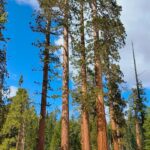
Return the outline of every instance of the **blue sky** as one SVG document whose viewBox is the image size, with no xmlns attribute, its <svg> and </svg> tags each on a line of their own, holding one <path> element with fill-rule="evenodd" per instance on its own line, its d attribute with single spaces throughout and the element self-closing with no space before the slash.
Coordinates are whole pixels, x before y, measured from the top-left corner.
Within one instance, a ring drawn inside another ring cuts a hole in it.
<svg viewBox="0 0 150 150">
<path fill-rule="evenodd" d="M 34 83 L 35 81 L 37 82 L 41 82 L 42 80 L 42 72 L 40 71 L 33 71 L 34 69 L 38 70 L 40 69 L 42 65 L 39 58 L 39 50 L 31 44 L 34 42 L 38 39 L 42 38 L 41 37 L 38 33 L 33 33 L 30 28 L 29 23 L 31 21 L 33 21 L 32 15 L 33 13 L 33 8 L 28 5 L 21 5 L 17 3 L 14 1 L 10 1 L 7 5 L 8 17 L 8 21 L 6 26 L 7 30 L 5 32 L 6 36 L 10 38 L 11 39 L 8 43 L 7 50 L 7 67 L 9 74 L 9 78 L 7 81 L 7 85 L 12 87 L 11 88 L 11 92 L 12 91 L 11 95 L 15 94 L 16 90 L 16 87 L 18 87 L 18 81 L 21 74 L 24 78 L 24 82 L 23 87 L 27 89 L 30 94 L 30 96 L 33 100 L 37 107 L 38 112 L 39 110 L 40 95 L 35 94 L 36 92 L 40 92 L 41 90 L 41 86 Z M 61 102 L 57 100 L 57 102 L 53 101 L 50 103 L 56 103 L 56 105 L 53 105 L 54 107 L 59 106 Z M 58 86 L 58 84 L 53 84 L 53 86 Z M 61 82 L 59 85 L 60 86 Z"/>
<path fill-rule="evenodd" d="M 39 58 L 39 51 L 36 47 L 32 46 L 32 42 L 33 42 L 42 36 L 38 34 L 32 32 L 29 26 L 29 22 L 34 20 L 32 18 L 33 8 L 38 8 L 38 4 L 37 4 L 36 0 L 9 0 L 7 5 L 8 17 L 8 21 L 6 26 L 8 31 L 5 31 L 6 36 L 7 36 L 11 39 L 8 43 L 7 50 L 7 59 L 8 71 L 10 76 L 7 82 L 8 86 L 11 86 L 13 92 L 15 92 L 18 85 L 18 81 L 21 74 L 24 76 L 24 86 L 29 92 L 32 99 L 38 104 L 41 97 L 34 94 L 37 91 L 41 92 L 41 86 L 36 85 L 33 81 L 40 81 L 41 83 L 42 77 L 42 72 L 38 71 L 31 71 L 35 68 L 38 69 L 41 65 Z M 135 48 L 137 48 L 137 60 L 139 72 L 140 74 L 143 70 L 147 70 L 141 78 L 146 88 L 146 93 L 149 100 L 150 98 L 150 85 L 147 79 L 149 75 L 149 68 L 145 64 L 143 58 L 148 52 L 149 47 L 145 48 L 145 52 L 141 52 L 138 46 L 139 42 L 136 37 L 137 31 L 131 31 L 133 24 L 137 21 L 134 19 L 132 23 L 132 17 L 137 10 L 134 11 L 134 5 L 129 5 L 134 3 L 130 1 L 128 5 L 123 2 L 123 0 L 118 0 L 123 6 L 122 20 L 125 25 L 127 32 L 128 36 L 127 41 L 127 45 L 121 52 L 122 59 L 121 64 L 122 69 L 124 70 L 125 78 L 127 82 L 127 87 L 132 87 L 135 83 L 134 78 L 132 56 L 128 54 L 130 54 L 130 40 L 137 41 L 135 44 Z M 56 102 L 51 103 L 55 103 L 54 107 L 58 106 L 59 108 L 61 103 L 60 99 Z M 61 86 L 61 80 L 59 84 L 54 83 L 53 86 Z M 128 94 L 128 92 L 125 93 L 125 98 Z M 144 0 L 143 3 L 146 3 L 146 0 Z M 142 64 L 145 67 L 141 67 Z M 137 3 L 141 1 L 138 0 Z M 146 16 L 145 20 L 148 18 Z M 57 40 L 60 41 L 62 40 Z"/>
</svg>

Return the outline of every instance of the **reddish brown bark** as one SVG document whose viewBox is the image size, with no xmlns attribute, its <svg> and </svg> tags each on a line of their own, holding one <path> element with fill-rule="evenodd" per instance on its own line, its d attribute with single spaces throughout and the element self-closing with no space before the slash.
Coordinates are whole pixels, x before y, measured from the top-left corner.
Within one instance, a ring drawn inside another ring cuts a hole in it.
<svg viewBox="0 0 150 150">
<path fill-rule="evenodd" d="M 81 140 L 82 150 L 90 150 L 90 142 L 89 125 L 89 118 L 87 108 L 85 108 L 85 104 L 87 100 L 87 83 L 86 66 L 86 54 L 85 43 L 84 26 L 84 17 L 83 6 L 83 2 L 81 2 L 81 27 L 80 31 L 81 37 L 81 63 L 82 61 L 81 70 L 82 86 L 82 96 L 83 98 L 81 114 Z"/>
<path fill-rule="evenodd" d="M 94 22 L 97 16 L 97 7 L 96 0 L 93 0 L 92 5 L 93 17 L 94 39 L 94 55 L 95 73 L 95 80 L 97 93 L 96 104 L 97 122 L 97 144 L 98 150 L 108 150 L 107 137 L 106 121 L 105 114 L 104 104 L 103 93 L 102 73 L 102 67 L 100 54 L 99 49 L 99 33 L 97 27 L 96 22 Z"/>
<path fill-rule="evenodd" d="M 137 117 L 137 116 L 136 114 L 135 121 L 135 126 L 136 134 L 136 138 L 137 150 L 142 150 L 142 145 L 140 131 L 140 127 Z"/>
<path fill-rule="evenodd" d="M 89 119 L 88 112 L 87 111 L 83 111 L 82 109 L 81 120 L 81 131 L 82 129 L 81 134 L 81 141 L 82 139 L 81 144 L 82 146 L 82 150 L 90 150 L 90 143 L 89 128 Z"/>
<path fill-rule="evenodd" d="M 50 46 L 50 36 L 49 32 L 47 32 L 46 37 L 46 45 L 44 53 L 44 60 L 43 75 L 42 90 L 41 105 L 40 119 L 39 123 L 38 138 L 37 146 L 37 150 L 44 150 L 45 139 L 44 135 L 45 137 L 45 126 L 46 110 L 46 101 L 47 97 L 48 83 L 48 78 L 49 62 L 49 51 L 48 47 Z M 50 21 L 49 21 L 47 26 L 47 30 L 50 31 Z"/>
<path fill-rule="evenodd" d="M 112 102 L 110 102 L 110 120 L 112 132 L 113 144 L 114 150 L 119 150 L 119 139 L 117 137 L 117 125 L 114 119 L 114 115 L 113 106 Z"/>
<path fill-rule="evenodd" d="M 64 19 L 65 17 L 64 26 L 64 34 L 63 32 L 64 36 L 63 55 L 63 86 L 62 103 L 62 118 L 61 127 L 62 125 L 61 134 L 61 150 L 69 150 L 69 56 L 68 39 L 68 11 L 65 10 Z M 66 0 L 65 3 L 65 5 L 68 6 L 68 0 Z M 65 8 L 68 9 L 67 7 Z"/>
</svg>

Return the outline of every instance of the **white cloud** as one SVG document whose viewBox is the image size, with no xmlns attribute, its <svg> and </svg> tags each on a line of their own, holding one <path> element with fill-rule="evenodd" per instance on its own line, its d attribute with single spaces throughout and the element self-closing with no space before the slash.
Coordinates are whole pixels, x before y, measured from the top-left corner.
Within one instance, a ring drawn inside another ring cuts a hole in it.
<svg viewBox="0 0 150 150">
<path fill-rule="evenodd" d="M 64 45 L 63 44 L 63 36 L 61 36 L 56 40 L 55 41 L 55 45 L 60 46 Z"/>
<path fill-rule="evenodd" d="M 135 42 L 134 43 L 136 58 L 137 64 L 137 68 L 140 80 L 142 80 L 143 83 L 145 87 L 150 88 L 149 79 L 150 75 L 150 71 L 149 67 L 150 61 L 149 57 L 150 55 L 150 29 L 149 31 L 150 23 L 150 1 L 146 0 L 129 0 L 128 2 L 123 0 L 118 0 L 119 4 L 121 4 L 123 9 L 121 18 L 126 29 L 127 36 L 126 45 L 121 51 L 121 67 L 125 76 L 125 80 L 129 83 L 130 87 L 135 85 L 135 79 L 133 61 L 132 52 L 131 41 Z"/>
<path fill-rule="evenodd" d="M 8 97 L 9 98 L 16 96 L 16 94 L 18 90 L 18 88 L 14 86 L 10 86 L 9 88 L 9 92 Z"/>
<path fill-rule="evenodd" d="M 29 5 L 35 9 L 39 9 L 39 4 L 37 0 L 16 0 L 17 3 L 21 4 L 25 4 Z"/>
</svg>

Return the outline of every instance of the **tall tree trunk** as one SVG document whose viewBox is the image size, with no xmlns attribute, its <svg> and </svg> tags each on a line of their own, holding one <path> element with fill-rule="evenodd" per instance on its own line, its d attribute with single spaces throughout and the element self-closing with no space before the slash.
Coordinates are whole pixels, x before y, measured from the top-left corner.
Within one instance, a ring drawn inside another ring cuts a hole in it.
<svg viewBox="0 0 150 150">
<path fill-rule="evenodd" d="M 98 150 L 108 150 L 107 137 L 106 121 L 105 114 L 104 104 L 103 93 L 102 75 L 102 67 L 100 54 L 99 49 L 99 32 L 97 28 L 96 22 L 94 22 L 96 20 L 97 16 L 97 7 L 96 0 L 93 0 L 92 4 L 93 18 L 94 38 L 94 55 L 95 73 L 96 90 L 97 92 L 96 104 L 97 122 L 97 142 Z"/>
<path fill-rule="evenodd" d="M 61 127 L 62 125 L 61 134 L 61 150 L 69 150 L 69 55 L 68 38 L 68 10 L 67 12 L 68 6 L 68 0 L 65 0 L 65 7 L 63 8 L 65 8 L 64 12 L 65 10 L 64 19 L 65 17 L 64 22 L 64 30 L 63 34 L 64 34 L 63 56 L 63 86 L 62 103 L 62 118 Z"/>
<path fill-rule="evenodd" d="M 114 119 L 113 120 L 114 116 L 114 113 L 113 108 L 114 110 L 113 105 L 111 101 L 109 106 L 110 108 L 110 120 L 112 132 L 113 144 L 114 150 L 120 150 L 119 147 L 119 143 L 117 135 L 117 125 Z"/>
<path fill-rule="evenodd" d="M 137 114 L 135 117 L 135 126 L 136 134 L 136 138 L 137 150 L 142 150 L 142 146 L 141 139 L 140 129 L 139 122 L 137 118 Z"/>
<path fill-rule="evenodd" d="M 40 117 L 39 126 L 38 135 L 37 150 L 44 150 L 45 138 L 45 126 L 46 110 L 46 105 L 47 93 L 48 83 L 48 79 L 49 63 L 49 54 L 50 38 L 50 33 L 49 35 L 50 28 L 50 24 L 51 24 L 49 20 L 47 26 L 47 30 L 48 32 L 46 34 L 46 45 L 44 53 L 44 60 L 43 75 L 42 90 L 41 105 L 41 110 Z"/>
<path fill-rule="evenodd" d="M 139 81 L 137 71 L 136 61 L 135 56 L 133 42 L 132 44 L 133 58 L 134 63 L 135 75 L 137 90 L 137 99 L 135 101 L 136 107 L 135 108 L 135 122 L 136 134 L 136 138 L 137 150 L 142 150 L 142 140 L 140 132 L 141 131 L 141 127 L 139 123 L 138 115 L 139 109 L 137 105 L 138 102 L 136 102 L 138 100 L 139 102 L 141 98 L 140 94 Z"/>
<path fill-rule="evenodd" d="M 81 66 L 81 70 L 82 86 L 82 94 L 83 102 L 81 108 L 82 106 L 81 119 L 81 138 L 82 150 L 90 150 L 90 141 L 89 124 L 89 115 L 86 107 L 85 106 L 86 102 L 87 104 L 87 83 L 86 66 L 86 54 L 85 43 L 84 26 L 84 11 L 83 9 L 84 5 L 83 3 L 85 2 L 81 2 L 81 25 L 80 29 L 81 39 L 81 62 L 82 62 Z"/>
</svg>

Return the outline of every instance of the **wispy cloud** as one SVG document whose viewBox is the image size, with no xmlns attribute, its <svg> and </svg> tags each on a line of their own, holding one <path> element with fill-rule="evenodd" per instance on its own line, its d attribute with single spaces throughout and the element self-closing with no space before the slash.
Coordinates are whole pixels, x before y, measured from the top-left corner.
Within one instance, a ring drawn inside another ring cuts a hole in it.
<svg viewBox="0 0 150 150">
<path fill-rule="evenodd" d="M 129 83 L 130 87 L 135 85 L 135 79 L 132 52 L 131 45 L 131 41 L 135 42 L 134 43 L 136 57 L 137 63 L 137 68 L 139 76 L 139 77 L 142 81 L 145 87 L 150 88 L 149 80 L 150 74 L 150 70 L 149 66 L 150 62 L 149 55 L 150 57 L 150 34 L 149 30 L 150 22 L 150 1 L 144 0 L 130 0 L 127 2 L 123 0 L 117 0 L 122 6 L 123 9 L 121 18 L 123 22 L 126 29 L 127 35 L 126 45 L 121 51 L 121 58 L 122 56 L 121 63 L 121 67 L 123 71 L 125 76 L 125 80 Z"/>
<path fill-rule="evenodd" d="M 19 4 L 24 4 L 29 5 L 33 8 L 35 9 L 39 9 L 39 4 L 37 0 L 14 0 Z"/>
<path fill-rule="evenodd" d="M 12 98 L 12 97 L 16 96 L 16 94 L 18 90 L 18 88 L 14 86 L 10 86 L 9 89 L 9 91 L 8 98 Z"/>
</svg>

